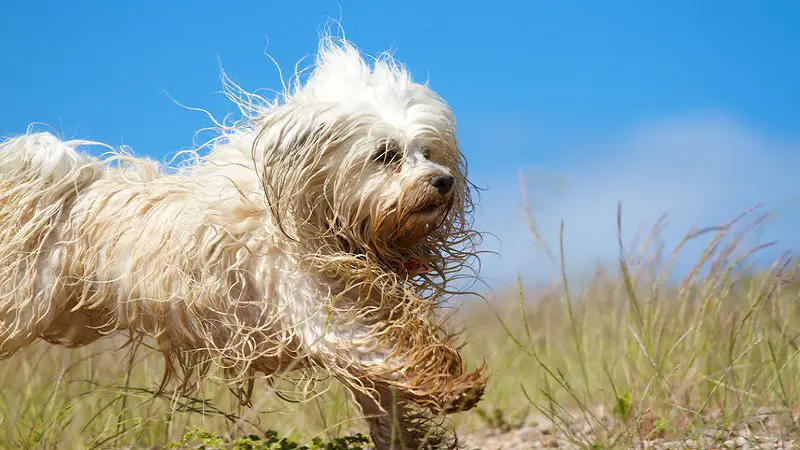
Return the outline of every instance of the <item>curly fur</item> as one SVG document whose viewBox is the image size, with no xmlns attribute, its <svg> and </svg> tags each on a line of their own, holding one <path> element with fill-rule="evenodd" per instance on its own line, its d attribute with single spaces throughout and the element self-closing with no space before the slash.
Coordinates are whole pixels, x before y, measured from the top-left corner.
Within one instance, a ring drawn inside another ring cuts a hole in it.
<svg viewBox="0 0 800 450">
<path fill-rule="evenodd" d="M 436 314 L 438 304 L 456 292 L 452 282 L 472 266 L 478 234 L 472 230 L 472 205 L 465 161 L 458 148 L 454 120 L 448 105 L 426 86 L 413 82 L 407 71 L 386 54 L 369 64 L 349 42 L 324 36 L 314 67 L 304 84 L 297 75 L 291 87 L 270 101 L 225 82 L 226 93 L 243 110 L 245 120 L 222 128 L 205 156 L 194 153 L 185 163 L 174 169 L 118 152 L 95 159 L 78 151 L 79 146 L 104 144 L 82 141 L 64 142 L 47 133 L 19 135 L 0 144 L 0 357 L 6 357 L 39 338 L 62 346 L 82 346 L 111 333 L 125 331 L 134 339 L 153 337 L 168 362 L 165 381 L 176 376 L 185 390 L 192 389 L 216 363 L 247 403 L 253 381 L 291 370 L 324 369 L 350 387 L 368 419 L 377 448 L 389 448 L 397 438 L 410 448 L 442 437 L 429 438 L 434 415 L 469 409 L 480 399 L 485 382 L 480 370 L 468 373 L 451 336 L 442 329 Z M 448 176 L 453 187 L 441 189 L 432 180 Z M 411 267 L 431 268 L 423 273 Z"/>
</svg>

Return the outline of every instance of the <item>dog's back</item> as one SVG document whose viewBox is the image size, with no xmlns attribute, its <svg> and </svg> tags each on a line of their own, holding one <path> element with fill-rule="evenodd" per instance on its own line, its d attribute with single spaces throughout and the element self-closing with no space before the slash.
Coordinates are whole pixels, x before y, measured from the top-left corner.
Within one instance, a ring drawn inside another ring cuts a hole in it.
<svg viewBox="0 0 800 450">
<path fill-rule="evenodd" d="M 63 142 L 51 134 L 29 134 L 0 143 L 0 360 L 39 339 L 69 347 L 85 345 L 103 336 L 121 330 L 159 337 L 166 355 L 188 350 L 200 358 L 210 346 L 231 358 L 248 362 L 261 344 L 280 353 L 283 344 L 266 339 L 239 352 L 250 333 L 275 334 L 276 305 L 263 300 L 278 297 L 270 290 L 259 290 L 276 277 L 274 268 L 283 265 L 280 249 L 274 247 L 268 255 L 261 248 L 273 242 L 263 219 L 263 204 L 241 199 L 242 191 L 232 184 L 238 165 L 215 161 L 214 170 L 172 174 L 162 173 L 155 162 L 118 153 L 105 145 L 86 141 Z M 110 149 L 111 156 L 98 159 L 77 150 L 83 145 L 99 145 Z M 263 370 L 274 370 L 272 361 L 262 362 Z"/>
</svg>

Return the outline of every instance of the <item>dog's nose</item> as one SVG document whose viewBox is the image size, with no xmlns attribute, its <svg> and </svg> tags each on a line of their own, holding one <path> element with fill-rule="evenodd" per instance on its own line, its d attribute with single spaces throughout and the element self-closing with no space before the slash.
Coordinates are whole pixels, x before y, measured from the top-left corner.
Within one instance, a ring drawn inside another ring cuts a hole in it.
<svg viewBox="0 0 800 450">
<path fill-rule="evenodd" d="M 449 193 L 454 183 L 454 178 L 449 175 L 436 175 L 431 178 L 431 184 L 443 195 Z"/>
</svg>

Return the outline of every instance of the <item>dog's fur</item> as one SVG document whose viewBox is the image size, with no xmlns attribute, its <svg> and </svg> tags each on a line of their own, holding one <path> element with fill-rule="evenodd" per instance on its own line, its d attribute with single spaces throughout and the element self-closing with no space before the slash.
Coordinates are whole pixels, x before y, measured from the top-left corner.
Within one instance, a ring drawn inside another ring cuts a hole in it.
<svg viewBox="0 0 800 450">
<path fill-rule="evenodd" d="M 294 369 L 324 368 L 350 388 L 365 413 L 377 448 L 390 448 L 394 437 L 410 448 L 424 443 L 432 415 L 470 409 L 481 396 L 485 382 L 480 370 L 468 373 L 450 335 L 443 331 L 435 315 L 436 306 L 453 292 L 450 281 L 468 265 L 478 235 L 471 228 L 471 200 L 465 162 L 458 147 L 453 116 L 447 104 L 426 86 L 413 82 L 406 70 L 385 54 L 370 64 L 345 40 L 323 37 L 314 68 L 304 84 L 298 78 L 273 101 L 245 92 L 228 81 L 226 91 L 245 112 L 245 120 L 222 128 L 206 155 L 195 154 L 179 167 L 171 169 L 117 152 L 99 159 L 77 151 L 81 145 L 103 145 L 85 141 L 62 141 L 48 133 L 29 133 L 0 143 L 0 357 L 6 357 L 38 339 L 65 346 L 82 346 L 110 333 L 125 332 L 135 339 L 151 335 L 168 361 L 167 375 L 177 375 L 188 389 L 207 374 L 212 362 L 219 364 L 246 401 L 254 379 Z"/>
</svg>

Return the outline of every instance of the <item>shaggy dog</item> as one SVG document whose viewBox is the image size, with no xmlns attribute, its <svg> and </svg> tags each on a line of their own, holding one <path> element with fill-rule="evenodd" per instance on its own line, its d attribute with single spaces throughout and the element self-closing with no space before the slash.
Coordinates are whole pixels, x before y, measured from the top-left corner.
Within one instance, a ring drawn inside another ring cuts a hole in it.
<svg viewBox="0 0 800 450">
<path fill-rule="evenodd" d="M 82 346 L 112 333 L 124 332 L 134 339 L 153 337 L 168 363 L 165 378 L 178 377 L 184 390 L 194 387 L 216 363 L 247 403 L 253 381 L 291 370 L 325 370 L 351 389 L 369 424 L 370 433 L 378 449 L 442 445 L 445 439 L 432 424 L 437 415 L 470 409 L 479 400 L 486 382 L 481 370 L 468 373 L 451 336 L 443 330 L 436 306 L 455 293 L 452 283 L 474 257 L 477 234 L 471 228 L 471 190 L 449 106 L 427 86 L 413 82 L 407 71 L 386 54 L 369 63 L 348 41 L 323 36 L 313 69 L 303 84 L 298 77 L 271 102 L 228 81 L 225 90 L 244 112 L 243 121 L 222 127 L 204 155 L 194 151 L 179 167 L 166 167 L 116 151 L 99 159 L 77 151 L 81 145 L 103 145 L 86 141 L 62 141 L 48 133 L 22 135 L 0 143 L 0 357 L 7 357 L 38 339 L 69 347 Z"/>
</svg>

